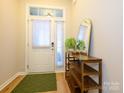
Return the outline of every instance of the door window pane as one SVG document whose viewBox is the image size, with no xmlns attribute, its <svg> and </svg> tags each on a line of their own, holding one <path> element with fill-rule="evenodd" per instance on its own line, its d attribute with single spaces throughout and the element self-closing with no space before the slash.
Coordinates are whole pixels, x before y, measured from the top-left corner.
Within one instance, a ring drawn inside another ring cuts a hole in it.
<svg viewBox="0 0 124 93">
<path fill-rule="evenodd" d="M 39 8 L 34 7 L 30 7 L 30 15 L 38 16 L 39 14 Z"/>
<path fill-rule="evenodd" d="M 51 22 L 47 20 L 42 21 L 44 20 L 34 20 L 32 26 L 33 27 L 32 30 L 32 46 L 35 47 L 49 47 L 50 45 L 50 32 L 51 28 L 50 30 L 50 24 Z"/>
<path fill-rule="evenodd" d="M 55 9 L 54 12 L 54 16 L 57 17 L 63 17 L 63 10 L 59 9 Z"/>
<path fill-rule="evenodd" d="M 56 53 L 56 57 L 57 55 L 56 60 L 57 69 L 60 68 L 58 69 L 62 68 L 63 70 L 64 62 L 64 51 L 63 47 L 64 41 L 63 40 L 64 36 L 63 38 L 64 34 L 64 31 L 63 33 L 64 29 L 64 25 L 62 21 L 58 21 L 57 23 L 56 21 L 56 25 L 57 39 L 57 46 L 56 50 L 57 48 Z"/>
<path fill-rule="evenodd" d="M 40 8 L 39 11 L 39 16 L 45 16 L 45 13 L 44 15 L 45 8 Z"/>
<path fill-rule="evenodd" d="M 36 7 L 30 7 L 30 15 L 33 16 L 47 16 L 60 17 L 62 18 L 63 16 L 63 10 L 61 9 L 48 8 Z"/>
</svg>

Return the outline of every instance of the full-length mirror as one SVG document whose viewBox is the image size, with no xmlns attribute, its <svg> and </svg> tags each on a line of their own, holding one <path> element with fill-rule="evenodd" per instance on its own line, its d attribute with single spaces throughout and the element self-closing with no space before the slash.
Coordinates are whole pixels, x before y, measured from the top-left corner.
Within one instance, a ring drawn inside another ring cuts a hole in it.
<svg viewBox="0 0 124 93">
<path fill-rule="evenodd" d="M 83 20 L 80 25 L 79 30 L 77 37 L 77 40 L 83 40 L 84 42 L 85 47 L 83 51 L 85 53 L 87 54 L 85 55 L 89 55 L 90 50 L 89 52 L 90 43 L 90 39 L 91 29 L 91 20 L 89 19 L 83 19 Z"/>
</svg>

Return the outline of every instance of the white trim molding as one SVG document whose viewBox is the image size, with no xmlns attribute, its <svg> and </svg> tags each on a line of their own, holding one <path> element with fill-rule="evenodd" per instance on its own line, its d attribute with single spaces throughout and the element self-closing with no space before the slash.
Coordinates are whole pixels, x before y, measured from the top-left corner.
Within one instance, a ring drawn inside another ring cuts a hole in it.
<svg viewBox="0 0 124 93">
<path fill-rule="evenodd" d="M 60 17 L 53 19 L 55 18 L 50 18 L 50 20 L 55 21 L 61 21 L 65 22 L 66 20 L 66 16 L 65 18 L 66 14 L 66 8 L 64 7 L 59 7 L 58 5 L 58 7 L 46 5 L 39 5 L 35 4 L 37 5 L 30 4 L 26 4 L 25 8 L 26 6 L 26 13 L 25 11 L 26 17 L 25 21 L 26 19 L 25 23 L 26 21 L 26 36 L 25 51 L 25 70 L 28 74 L 29 73 L 31 72 L 29 68 L 30 68 L 29 55 L 29 50 L 28 52 L 29 48 L 29 35 L 30 25 L 29 25 L 32 19 L 44 19 L 48 17 L 44 17 L 32 16 L 29 15 L 29 11 L 30 7 L 37 7 L 46 8 L 61 9 L 63 10 L 63 18 L 58 18 Z M 64 42 L 65 40 L 65 35 L 66 29 L 65 24 L 67 23 L 64 23 Z M 55 60 L 54 63 L 55 64 Z M 55 67 L 55 65 L 53 66 Z M 55 70 L 54 72 L 56 72 Z"/>
<path fill-rule="evenodd" d="M 55 71 L 55 73 L 65 73 L 65 71 L 63 70 L 59 70 L 61 71 Z"/>
<path fill-rule="evenodd" d="M 28 73 L 24 72 L 19 72 L 17 73 L 11 77 L 11 78 L 6 81 L 1 85 L 0 86 L 0 92 L 2 90 L 14 80 L 19 76 L 22 75 L 26 75 Z"/>
<path fill-rule="evenodd" d="M 73 0 L 72 3 L 75 4 L 77 0 Z"/>
<path fill-rule="evenodd" d="M 18 72 L 18 76 L 23 75 L 27 75 L 29 73 L 25 72 Z"/>
</svg>

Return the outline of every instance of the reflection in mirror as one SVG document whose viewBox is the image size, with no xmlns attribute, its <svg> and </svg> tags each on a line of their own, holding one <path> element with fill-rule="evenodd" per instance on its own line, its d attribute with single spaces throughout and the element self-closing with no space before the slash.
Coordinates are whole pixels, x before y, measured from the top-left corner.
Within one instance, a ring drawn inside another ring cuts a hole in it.
<svg viewBox="0 0 124 93">
<path fill-rule="evenodd" d="M 89 55 L 90 50 L 89 52 L 90 43 L 90 39 L 91 29 L 91 23 L 90 19 L 84 19 L 81 23 L 79 28 L 78 37 L 77 35 L 77 40 L 83 40 L 85 43 L 85 49 L 82 51 L 86 54 Z"/>
</svg>

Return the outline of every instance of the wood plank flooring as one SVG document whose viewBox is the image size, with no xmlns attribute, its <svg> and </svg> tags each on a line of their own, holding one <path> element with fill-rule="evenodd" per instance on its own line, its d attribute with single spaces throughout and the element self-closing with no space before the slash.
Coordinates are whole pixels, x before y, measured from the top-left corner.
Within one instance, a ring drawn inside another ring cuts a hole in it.
<svg viewBox="0 0 124 93">
<path fill-rule="evenodd" d="M 57 91 L 41 92 L 37 92 L 40 93 L 70 93 L 70 91 L 66 81 L 64 77 L 64 73 L 58 73 L 56 74 L 57 82 Z M 20 76 L 18 77 L 11 83 L 0 92 L 1 93 L 11 93 L 11 92 L 19 83 L 24 77 L 25 76 Z"/>
</svg>

